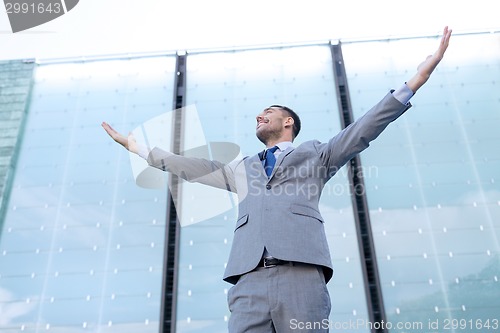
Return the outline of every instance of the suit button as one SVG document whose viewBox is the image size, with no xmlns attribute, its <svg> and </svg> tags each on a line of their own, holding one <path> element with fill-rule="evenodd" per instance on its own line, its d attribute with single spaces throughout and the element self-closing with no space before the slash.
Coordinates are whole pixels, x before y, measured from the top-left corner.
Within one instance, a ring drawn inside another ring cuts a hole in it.
<svg viewBox="0 0 500 333">
<path fill-rule="evenodd" d="M 267 184 L 269 185 L 266 185 L 266 189 L 269 190 L 271 189 L 271 185 Z"/>
</svg>

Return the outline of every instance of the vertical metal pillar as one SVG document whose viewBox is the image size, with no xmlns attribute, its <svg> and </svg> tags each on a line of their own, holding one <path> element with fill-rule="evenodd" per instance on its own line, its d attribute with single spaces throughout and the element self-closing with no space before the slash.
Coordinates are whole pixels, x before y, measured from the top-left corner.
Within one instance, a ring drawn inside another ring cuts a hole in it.
<svg viewBox="0 0 500 333">
<path fill-rule="evenodd" d="M 355 156 L 347 165 L 351 191 L 352 195 L 352 201 L 357 232 L 358 243 L 363 274 L 369 317 L 370 322 L 373 324 L 372 333 L 378 333 L 387 332 L 385 325 L 380 325 L 387 322 L 383 300 L 378 269 L 368 206 L 366 196 L 361 163 L 359 156 Z M 331 45 L 334 76 L 341 119 L 342 128 L 346 127 L 354 121 L 346 74 L 340 42 L 338 45 Z"/>
<path fill-rule="evenodd" d="M 164 258 L 162 295 L 163 295 L 161 307 L 160 330 L 161 333 L 172 333 L 176 331 L 176 315 L 177 293 L 180 228 L 176 208 L 174 204 L 174 198 L 178 198 L 179 190 L 179 178 L 175 175 L 169 174 L 169 191 L 167 195 L 167 209 Z M 183 117 L 181 109 L 185 106 L 186 61 L 187 55 L 178 55 L 176 61 L 176 70 L 174 86 L 173 114 L 172 133 L 172 152 L 177 154 L 181 153 Z"/>
</svg>

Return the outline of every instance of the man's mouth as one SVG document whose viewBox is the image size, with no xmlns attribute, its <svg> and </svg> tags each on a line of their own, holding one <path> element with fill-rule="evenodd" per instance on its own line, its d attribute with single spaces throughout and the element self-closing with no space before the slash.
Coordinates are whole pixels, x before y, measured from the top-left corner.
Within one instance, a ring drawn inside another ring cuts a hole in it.
<svg viewBox="0 0 500 333">
<path fill-rule="evenodd" d="M 269 122 L 268 120 L 265 120 L 258 122 L 257 127 L 258 128 L 263 124 L 265 124 Z"/>
</svg>

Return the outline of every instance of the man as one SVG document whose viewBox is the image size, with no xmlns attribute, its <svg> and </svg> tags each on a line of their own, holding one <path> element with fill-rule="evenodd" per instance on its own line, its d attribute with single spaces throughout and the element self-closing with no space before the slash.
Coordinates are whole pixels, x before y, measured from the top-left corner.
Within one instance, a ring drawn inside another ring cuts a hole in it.
<svg viewBox="0 0 500 333">
<path fill-rule="evenodd" d="M 410 108 L 409 99 L 428 79 L 442 58 L 449 44 L 451 32 L 446 26 L 438 49 L 419 66 L 415 75 L 400 88 L 388 94 L 362 117 L 325 143 L 313 140 L 294 147 L 292 143 L 300 130 L 300 120 L 296 113 L 287 107 L 275 105 L 265 109 L 257 117 L 256 136 L 266 145 L 266 150 L 258 154 L 225 164 L 219 162 L 180 156 L 155 148 L 150 151 L 145 147 L 139 147 L 132 136 L 125 137 L 103 122 L 103 127 L 114 140 L 130 151 L 145 157 L 150 165 L 173 173 L 186 180 L 199 182 L 237 193 L 239 200 L 239 213 L 235 228 L 232 248 L 223 279 L 235 285 L 228 292 L 230 315 L 229 332 L 297 332 L 298 323 L 304 323 L 315 332 L 328 331 L 327 322 L 330 311 L 330 300 L 326 284 L 332 276 L 333 271 L 322 219 L 318 206 L 321 190 L 329 179 L 349 160 L 364 149 L 393 121 Z"/>
</svg>

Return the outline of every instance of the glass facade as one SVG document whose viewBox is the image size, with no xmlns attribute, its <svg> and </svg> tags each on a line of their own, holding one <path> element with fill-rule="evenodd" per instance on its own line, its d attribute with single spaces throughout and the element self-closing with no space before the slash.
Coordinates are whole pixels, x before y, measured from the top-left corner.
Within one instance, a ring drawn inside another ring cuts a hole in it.
<svg viewBox="0 0 500 333">
<path fill-rule="evenodd" d="M 484 323 L 498 317 L 500 305 L 500 242 L 500 151 L 498 147 L 500 140 L 500 91 L 498 87 L 500 76 L 500 58 L 499 35 L 455 36 L 445 58 L 429 81 L 412 99 L 414 106 L 383 133 L 361 157 L 362 165 L 378 171 L 365 178 L 366 189 L 387 316 L 390 322 L 423 323 L 424 331 L 429 331 L 429 323 L 440 322 L 440 332 L 446 322 L 457 320 L 466 325 L 466 331 L 489 331 L 472 325 Z M 359 116 L 390 88 L 396 88 L 413 74 L 421 56 L 421 50 L 433 50 L 437 42 L 436 38 L 342 45 L 355 116 Z M 404 332 L 394 328 L 391 332 Z"/>
<path fill-rule="evenodd" d="M 169 145 L 173 132 L 171 114 L 175 90 L 175 55 L 37 65 L 22 142 L 0 237 L 0 332 L 160 332 L 161 304 L 168 188 L 155 185 L 155 178 L 147 178 L 142 165 L 110 139 L 99 124 L 105 120 L 123 134 L 133 130 L 140 139 Z M 497 318 L 500 308 L 500 149 L 500 112 L 500 43 L 498 34 L 454 36 L 446 57 L 426 85 L 411 99 L 414 106 L 396 121 L 360 156 L 387 320 L 395 325 L 389 332 L 441 332 L 447 320 L 471 326 Z M 270 104 L 283 104 L 295 110 L 302 118 L 302 130 L 295 144 L 314 139 L 326 141 L 341 130 L 330 44 L 222 52 L 189 53 L 186 57 L 185 110 L 181 138 L 184 151 L 219 142 L 237 144 L 242 156 L 255 154 L 264 148 L 255 136 L 255 116 Z M 183 184 L 175 205 L 181 220 L 175 313 L 177 332 L 226 332 L 229 315 L 226 300 L 230 285 L 222 281 L 237 216 L 237 200 L 225 192 Z M 325 188 L 320 204 L 336 273 L 328 286 L 332 298 L 331 332 L 370 332 L 369 325 L 345 328 L 351 322 L 368 322 L 369 312 L 360 257 L 347 169 L 343 167 Z M 341 44 L 355 119 L 361 116 L 388 92 L 408 80 L 424 56 L 435 49 L 438 39 L 414 39 Z"/>
<path fill-rule="evenodd" d="M 37 67 L 29 112 L 0 244 L 0 332 L 38 332 L 42 331 L 63 332 L 158 332 L 161 299 L 166 190 L 145 190 L 136 186 L 130 166 L 128 153 L 114 144 L 100 126 L 102 121 L 107 121 L 121 131 L 127 131 L 154 116 L 170 110 L 172 105 L 175 56 L 167 57 L 42 65 Z"/>
</svg>

